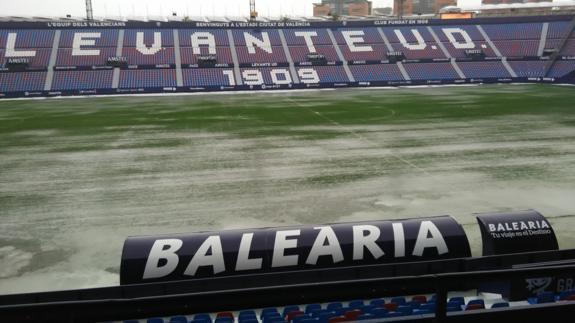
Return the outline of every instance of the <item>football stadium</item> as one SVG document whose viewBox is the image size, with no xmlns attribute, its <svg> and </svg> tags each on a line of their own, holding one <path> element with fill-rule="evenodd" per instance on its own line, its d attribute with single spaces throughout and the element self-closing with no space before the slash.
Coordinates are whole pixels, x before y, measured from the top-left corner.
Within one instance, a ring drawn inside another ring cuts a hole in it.
<svg viewBox="0 0 575 323">
<path fill-rule="evenodd" d="M 257 17 L 253 0 L 246 19 L 188 19 L 93 19 L 89 0 L 87 18 L 0 17 L 0 322 L 251 323 L 426 322 L 573 322 L 575 307 L 575 14 L 553 6 L 547 14 L 488 16 L 473 12 L 470 17 L 416 16 L 341 16 L 270 19 Z"/>
</svg>

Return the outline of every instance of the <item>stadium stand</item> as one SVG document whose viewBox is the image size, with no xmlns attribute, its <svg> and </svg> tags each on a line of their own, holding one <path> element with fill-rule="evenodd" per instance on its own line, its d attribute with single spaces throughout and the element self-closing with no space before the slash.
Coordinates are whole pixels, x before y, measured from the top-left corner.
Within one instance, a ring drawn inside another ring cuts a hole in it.
<svg viewBox="0 0 575 323">
<path fill-rule="evenodd" d="M 490 18 L 461 20 L 420 20 L 383 24 L 375 20 L 332 22 L 311 22 L 286 26 L 275 23 L 258 23 L 242 25 L 194 22 L 171 22 L 158 25 L 153 22 L 125 22 L 117 26 L 101 25 L 75 26 L 67 22 L 1 22 L 0 30 L 0 97 L 75 95 L 85 93 L 77 91 L 93 90 L 91 94 L 106 94 L 123 93 L 131 89 L 138 89 L 138 93 L 149 91 L 181 92 L 255 89 L 254 85 L 264 84 L 266 88 L 293 88 L 344 86 L 366 86 L 365 81 L 371 86 L 434 84 L 490 82 L 572 82 L 571 74 L 575 57 L 574 16 Z"/>
<path fill-rule="evenodd" d="M 544 61 L 510 61 L 509 63 L 513 70 L 521 77 L 526 77 L 530 78 L 537 77 L 544 77 L 545 68 L 546 62 Z"/>
<path fill-rule="evenodd" d="M 350 67 L 354 77 L 358 81 L 364 82 L 368 81 L 389 80 L 389 81 L 396 80 L 404 80 L 403 76 L 399 68 L 396 64 L 379 64 L 375 65 L 355 65 Z"/>
<path fill-rule="evenodd" d="M 183 77 L 184 85 L 193 87 L 212 86 L 232 86 L 236 84 L 229 81 L 233 79 L 233 70 L 229 69 L 213 68 L 196 68 L 192 69 L 183 69 Z"/>
<path fill-rule="evenodd" d="M 326 29 L 301 29 L 295 30 L 291 29 L 287 29 L 283 31 L 287 43 L 290 47 L 295 46 L 307 46 L 306 38 L 309 37 L 314 45 L 332 45 L 332 43 L 328 33 Z"/>
<path fill-rule="evenodd" d="M 314 72 L 318 74 L 317 83 L 324 83 L 347 82 L 348 78 L 342 66 L 317 66 L 312 69 L 308 68 L 298 68 L 298 75 L 311 74 Z M 312 79 L 311 77 L 306 79 Z"/>
<path fill-rule="evenodd" d="M 171 87 L 176 86 L 176 78 L 175 71 L 171 69 L 153 70 L 149 69 L 147 70 L 122 70 L 120 74 L 120 88 L 148 88 Z"/>
<path fill-rule="evenodd" d="M 43 90 L 44 86 L 44 82 L 46 77 L 47 72 L 27 72 L 25 73 L 0 73 L 0 90 L 4 92 L 21 91 L 39 91 Z"/>
<path fill-rule="evenodd" d="M 406 70 L 411 78 L 411 79 L 424 80 L 433 80 L 452 79 L 456 79 L 459 77 L 457 73 L 451 64 L 447 63 L 412 63 L 410 64 L 403 64 Z"/>
<path fill-rule="evenodd" d="M 313 48 L 313 53 L 307 46 L 296 45 L 288 47 L 293 61 L 296 62 L 305 62 L 309 61 L 308 54 L 315 53 L 319 54 L 324 55 L 327 61 L 335 62 L 340 60 L 334 47 L 330 45 L 315 45 Z"/>
<path fill-rule="evenodd" d="M 459 63 L 459 65 L 465 75 L 470 78 L 491 78 L 495 77 L 499 78 L 503 78 L 512 77 L 509 73 L 505 68 L 502 62 L 495 61 L 497 62 L 463 62 Z"/>
<path fill-rule="evenodd" d="M 110 69 L 106 71 L 59 71 L 54 74 L 53 88 L 56 90 L 75 89 L 80 89 L 84 90 L 89 89 L 104 89 L 112 86 L 112 81 L 113 73 Z"/>
<path fill-rule="evenodd" d="M 517 41 L 507 40 L 505 41 L 494 41 L 493 44 L 498 48 L 501 53 L 503 57 L 534 57 L 538 56 L 539 40 L 531 40 Z"/>
<path fill-rule="evenodd" d="M 390 44 L 394 51 L 402 51 L 407 59 L 429 59 L 446 58 L 439 45 L 434 39 L 428 29 L 423 27 L 418 27 L 414 28 L 403 28 L 385 29 L 384 33 L 390 41 Z"/>
<path fill-rule="evenodd" d="M 574 55 L 575 51 L 575 35 L 572 35 L 567 41 L 564 46 L 560 53 L 560 55 Z"/>
<path fill-rule="evenodd" d="M 496 41 L 501 40 L 505 41 L 514 40 L 539 40 L 541 36 L 542 24 L 540 23 L 525 23 L 517 24 L 514 23 L 510 24 L 487 24 L 481 25 L 489 37 L 492 41 Z"/>
<path fill-rule="evenodd" d="M 572 73 L 575 69 L 575 61 L 571 60 L 569 61 L 558 61 L 553 65 L 548 74 L 551 77 L 561 77 L 571 72 Z"/>
</svg>

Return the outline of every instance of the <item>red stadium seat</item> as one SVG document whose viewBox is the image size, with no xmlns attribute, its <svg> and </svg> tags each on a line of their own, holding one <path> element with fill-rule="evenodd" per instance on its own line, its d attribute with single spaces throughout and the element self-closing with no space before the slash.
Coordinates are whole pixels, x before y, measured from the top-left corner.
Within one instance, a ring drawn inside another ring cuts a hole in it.
<svg viewBox="0 0 575 323">
<path fill-rule="evenodd" d="M 340 316 L 336 317 L 330 318 L 328 322 L 331 323 L 345 322 L 350 321 L 344 316 Z"/>
<path fill-rule="evenodd" d="M 482 304 L 471 304 L 466 307 L 466 311 L 474 310 L 485 309 L 485 306 Z"/>
<path fill-rule="evenodd" d="M 217 313 L 216 318 L 228 317 L 233 319 L 234 317 L 233 313 L 231 312 L 219 312 L 221 313 Z"/>
</svg>

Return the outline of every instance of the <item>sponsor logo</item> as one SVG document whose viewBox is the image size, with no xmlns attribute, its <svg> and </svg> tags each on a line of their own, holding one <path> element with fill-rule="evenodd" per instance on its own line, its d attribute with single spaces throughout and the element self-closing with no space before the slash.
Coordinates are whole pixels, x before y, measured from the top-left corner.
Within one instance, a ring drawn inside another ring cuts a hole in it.
<svg viewBox="0 0 575 323">
<path fill-rule="evenodd" d="M 546 277 L 544 278 L 540 278 L 526 279 L 527 287 L 526 287 L 531 293 L 536 294 L 546 290 L 550 285 L 552 282 L 552 278 L 550 277 Z"/>
<path fill-rule="evenodd" d="M 218 234 L 210 235 L 203 240 L 185 267 L 183 276 L 195 276 L 200 267 L 211 267 L 215 275 L 230 270 L 239 271 L 263 269 L 263 257 L 257 257 L 249 256 L 258 246 L 252 246 L 255 232 L 245 232 L 241 236 L 238 250 L 232 251 L 237 255 L 235 263 L 230 264 L 225 262 L 222 236 Z M 404 239 L 405 231 L 403 223 L 393 223 L 394 241 L 395 248 L 392 257 L 405 257 L 407 252 L 411 256 L 422 257 L 426 249 L 435 249 L 438 255 L 447 254 L 449 250 L 442 234 L 435 224 L 431 221 L 421 221 L 416 240 L 412 250 L 408 250 Z M 153 244 L 148 255 L 142 279 L 160 278 L 169 275 L 176 270 L 181 260 L 178 251 L 190 247 L 184 245 L 184 239 L 156 239 Z M 317 265 L 319 257 L 330 257 L 334 263 L 344 262 L 345 258 L 341 243 L 332 226 L 319 226 L 312 229 L 317 233 L 310 249 L 304 256 L 306 265 Z M 290 250 L 297 249 L 298 243 L 302 237 L 301 230 L 295 229 L 275 231 L 273 235 L 273 248 L 271 252 L 271 268 L 298 266 L 300 255 L 290 254 Z M 354 260 L 362 260 L 367 253 L 376 259 L 381 258 L 386 254 L 377 243 L 381 236 L 381 231 L 378 227 L 371 225 L 356 225 L 351 227 L 353 254 L 348 255 Z"/>
<path fill-rule="evenodd" d="M 489 224 L 488 227 L 490 232 L 495 232 L 516 231 L 530 230 L 541 229 L 548 229 L 550 228 L 549 224 L 545 221 L 541 220 L 536 220 L 532 221 L 521 221 L 505 222 L 494 224 Z"/>
</svg>

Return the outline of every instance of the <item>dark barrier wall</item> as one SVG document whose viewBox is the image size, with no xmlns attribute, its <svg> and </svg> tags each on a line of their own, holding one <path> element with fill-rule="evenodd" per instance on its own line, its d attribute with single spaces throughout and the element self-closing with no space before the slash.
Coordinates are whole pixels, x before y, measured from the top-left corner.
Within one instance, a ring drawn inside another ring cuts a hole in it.
<svg viewBox="0 0 575 323">
<path fill-rule="evenodd" d="M 429 260 L 467 257 L 471 255 L 468 240 L 461 226 L 452 218 L 448 216 L 392 221 L 380 221 L 339 224 L 209 232 L 158 236 L 130 237 L 125 241 L 122 256 L 120 279 L 121 284 L 128 284 L 200 278 L 206 277 L 315 268 Z"/>
</svg>

